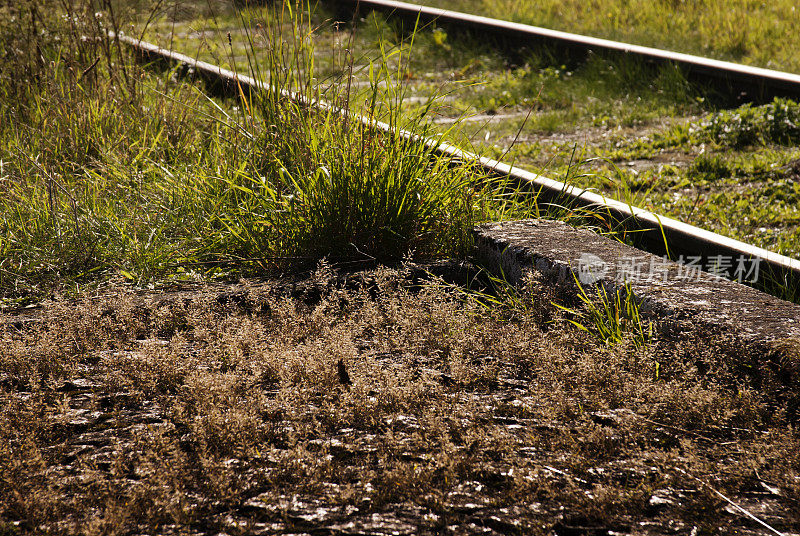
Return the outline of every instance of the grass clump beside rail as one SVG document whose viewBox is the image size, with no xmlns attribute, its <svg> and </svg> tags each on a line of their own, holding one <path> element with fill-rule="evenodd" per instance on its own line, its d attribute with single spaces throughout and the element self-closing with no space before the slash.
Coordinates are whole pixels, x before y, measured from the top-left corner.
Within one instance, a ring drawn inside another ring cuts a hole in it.
<svg viewBox="0 0 800 536">
<path fill-rule="evenodd" d="M 680 124 L 655 132 L 648 136 L 622 144 L 620 148 L 606 153 L 616 159 L 625 158 L 640 158 L 651 156 L 654 150 L 673 149 L 696 145 L 709 144 L 711 149 L 741 150 L 753 147 L 795 146 L 800 138 L 800 104 L 789 98 L 777 98 L 769 103 L 755 106 L 749 103 L 736 108 L 708 113 L 693 121 Z"/>
<path fill-rule="evenodd" d="M 6 53 L 0 88 L 2 103 L 0 134 L 0 212 L 4 217 L 0 246 L 0 289 L 5 296 L 24 296 L 58 282 L 81 282 L 116 273 L 140 283 L 167 276 L 245 274 L 308 261 L 324 256 L 344 261 L 398 260 L 411 251 L 422 257 L 464 252 L 472 223 L 485 208 L 483 187 L 467 185 L 469 166 L 444 160 L 413 139 L 382 133 L 339 111 L 300 104 L 327 97 L 347 106 L 346 78 L 321 89 L 314 77 L 310 27 L 302 5 L 286 6 L 257 21 L 259 37 L 273 44 L 266 55 L 250 62 L 250 73 L 273 86 L 271 91 L 250 94 L 241 89 L 238 101 L 216 101 L 177 79 L 177 70 L 153 74 L 134 62 L 133 54 L 105 33 L 123 27 L 112 9 L 96 13 L 89 2 L 72 4 L 67 13 L 58 4 L 31 2 L 4 8 L 0 33 Z M 405 124 L 395 108 L 400 89 L 387 66 L 376 65 L 371 102 L 361 112 L 419 132 L 419 122 Z M 300 101 L 283 97 L 286 90 L 297 92 Z"/>
<path fill-rule="evenodd" d="M 459 147 L 475 146 L 473 151 L 591 189 L 621 200 L 789 256 L 796 256 L 800 246 L 794 189 L 794 162 L 800 155 L 792 143 L 793 102 L 782 99 L 762 107 L 748 106 L 732 110 L 718 110 L 733 103 L 688 82 L 678 68 L 646 66 L 642 61 L 591 54 L 586 61 L 573 61 L 544 47 L 504 54 L 480 37 L 430 25 L 415 34 L 413 58 L 399 66 L 396 59 L 404 53 L 408 26 L 382 14 L 366 13 L 364 19 L 343 23 L 322 5 L 312 11 L 315 69 L 324 84 L 348 71 L 349 57 L 353 60 L 352 88 L 359 100 L 366 101 L 371 90 L 368 65 L 389 51 L 389 60 L 406 83 L 409 98 L 401 104 L 407 118 L 424 108 L 432 91 L 442 95 L 442 107 L 426 117 Z M 241 32 L 237 14 L 220 10 L 215 17 L 156 18 L 146 38 L 216 63 L 248 69 L 246 58 L 251 45 Z M 268 49 L 264 39 L 252 39 L 257 51 Z M 342 42 L 347 42 L 348 55 L 334 54 Z M 570 172 L 577 162 L 586 172 L 576 176 Z M 450 127 L 461 120 L 459 128 Z"/>
<path fill-rule="evenodd" d="M 701 123 L 698 134 L 709 141 L 713 140 L 722 145 L 736 149 L 752 145 L 796 145 L 800 137 L 800 104 L 790 99 L 783 99 L 779 98 L 768 104 L 754 107 L 750 105 L 745 105 L 734 110 L 718 112 L 712 115 L 705 121 Z"/>
</svg>

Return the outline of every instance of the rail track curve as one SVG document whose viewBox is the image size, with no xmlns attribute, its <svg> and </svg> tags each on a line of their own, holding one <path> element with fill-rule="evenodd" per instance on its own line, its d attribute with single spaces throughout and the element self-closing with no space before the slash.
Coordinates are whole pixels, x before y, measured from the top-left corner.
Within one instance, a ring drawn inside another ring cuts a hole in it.
<svg viewBox="0 0 800 536">
<path fill-rule="evenodd" d="M 708 82 L 733 102 L 762 102 L 772 100 L 775 96 L 800 98 L 800 74 L 796 74 L 740 64 L 693 55 L 571 33 L 465 13 L 393 0 L 327 0 L 341 12 L 354 13 L 370 10 L 377 11 L 392 17 L 425 24 L 429 23 L 476 31 L 481 35 L 493 35 L 504 41 L 523 46 L 549 44 L 583 54 L 594 51 L 638 57 L 650 63 L 659 64 L 669 63 L 681 67 L 689 79 Z"/>
</svg>

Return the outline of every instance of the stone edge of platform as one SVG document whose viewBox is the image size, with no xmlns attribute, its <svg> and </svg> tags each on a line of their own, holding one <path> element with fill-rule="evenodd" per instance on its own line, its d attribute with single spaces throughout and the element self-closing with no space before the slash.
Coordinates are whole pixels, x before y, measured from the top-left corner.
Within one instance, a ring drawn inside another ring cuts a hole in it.
<svg viewBox="0 0 800 536">
<path fill-rule="evenodd" d="M 577 280 L 590 285 L 601 284 L 612 292 L 627 285 L 641 306 L 643 313 L 656 320 L 662 330 L 712 329 L 718 333 L 726 333 L 747 342 L 770 346 L 785 340 L 800 340 L 800 305 L 784 301 L 745 285 L 702 272 L 693 272 L 689 278 L 685 266 L 637 249 L 586 229 L 572 227 L 563 222 L 551 220 L 517 220 L 479 225 L 474 230 L 477 260 L 487 268 L 514 284 L 519 284 L 533 270 L 552 282 L 572 284 Z M 627 263 L 658 269 L 658 278 L 651 273 L 645 278 L 625 278 L 620 269 Z M 604 270 L 587 273 L 582 261 L 595 258 L 604 265 Z"/>
</svg>

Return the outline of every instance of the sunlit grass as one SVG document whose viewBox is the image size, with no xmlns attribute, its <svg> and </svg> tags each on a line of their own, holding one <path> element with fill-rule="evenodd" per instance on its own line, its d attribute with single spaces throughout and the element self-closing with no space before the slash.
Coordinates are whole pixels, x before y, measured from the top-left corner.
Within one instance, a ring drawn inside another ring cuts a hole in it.
<svg viewBox="0 0 800 536">
<path fill-rule="evenodd" d="M 800 64 L 796 52 L 800 44 L 800 38 L 793 30 L 800 21 L 800 11 L 792 0 L 779 0 L 768 2 L 749 0 L 715 0 L 700 2 L 668 0 L 608 0 L 601 2 L 587 2 L 579 0 L 546 0 L 535 2 L 523 2 L 512 0 L 416 0 L 412 3 L 425 4 L 566 31 L 706 56 L 792 72 L 800 72 Z"/>
<path fill-rule="evenodd" d="M 259 14 L 258 20 L 246 11 L 241 20 L 243 37 L 251 44 L 246 72 L 267 85 L 267 92 L 239 92 L 238 98 L 219 100 L 205 95 L 202 88 L 182 81 L 179 70 L 152 72 L 133 62 L 132 52 L 106 36 L 104 19 L 86 6 L 72 17 L 44 19 L 53 25 L 26 45 L 39 48 L 47 61 L 34 64 L 38 85 L 27 84 L 23 77 L 31 63 L 11 63 L 1 86 L 4 116 L 14 118 L 0 126 L 0 158 L 3 162 L 0 207 L 4 217 L 0 285 L 8 296 L 24 296 L 49 288 L 118 276 L 142 284 L 164 278 L 237 277 L 306 266 L 323 257 L 343 263 L 397 262 L 408 255 L 424 258 L 467 254 L 472 223 L 509 212 L 509 204 L 527 204 L 514 213 L 536 212 L 535 194 L 494 202 L 506 195 L 506 186 L 485 181 L 469 162 L 456 162 L 400 131 L 432 136 L 422 119 L 435 109 L 433 100 L 411 119 L 399 113 L 404 97 L 402 51 L 387 51 L 370 66 L 371 80 L 364 98 L 352 100 L 347 76 L 321 87 L 316 77 L 310 19 L 303 5 Z M 13 15 L 2 29 L 9 43 L 25 29 Z M 360 120 L 357 116 L 386 120 L 393 130 L 385 133 Z M 325 98 L 343 108 L 306 105 Z M 272 44 L 255 56 L 257 39 Z"/>
</svg>

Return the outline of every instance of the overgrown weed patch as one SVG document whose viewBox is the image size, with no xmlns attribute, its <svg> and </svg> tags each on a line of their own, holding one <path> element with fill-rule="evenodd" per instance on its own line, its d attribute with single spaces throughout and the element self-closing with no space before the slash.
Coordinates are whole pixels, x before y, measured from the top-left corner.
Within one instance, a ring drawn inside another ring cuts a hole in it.
<svg viewBox="0 0 800 536">
<path fill-rule="evenodd" d="M 786 412 L 779 378 L 761 374 L 757 389 L 743 349 L 685 337 L 637 346 L 631 342 L 608 346 L 561 321 L 552 305 L 550 322 L 526 313 L 511 316 L 439 287 L 411 283 L 407 272 L 384 270 L 344 278 L 325 269 L 300 293 L 280 283 L 260 282 L 159 294 L 115 287 L 106 296 L 53 301 L 27 322 L 3 315 L 0 357 L 0 474 L 0 517 L 12 533 L 151 533 L 284 532 L 361 527 L 371 533 L 474 532 L 489 523 L 511 532 L 545 534 L 582 523 L 601 528 L 655 527 L 668 521 L 682 529 L 733 531 L 751 526 L 746 518 L 723 512 L 726 505 L 695 478 L 744 506 L 760 504 L 758 512 L 782 531 L 797 530 L 798 438 Z M 519 299 L 545 305 L 554 297 L 550 289 L 532 279 Z M 335 367 L 341 359 L 353 384 L 343 385 Z"/>
</svg>

